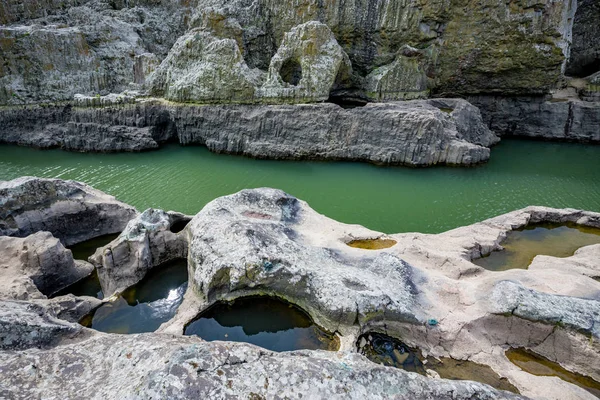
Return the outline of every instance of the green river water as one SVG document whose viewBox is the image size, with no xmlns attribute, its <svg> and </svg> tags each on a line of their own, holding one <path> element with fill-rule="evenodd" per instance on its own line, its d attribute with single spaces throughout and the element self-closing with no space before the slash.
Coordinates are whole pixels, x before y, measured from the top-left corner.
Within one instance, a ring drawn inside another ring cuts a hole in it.
<svg viewBox="0 0 600 400">
<path fill-rule="evenodd" d="M 204 147 L 185 147 L 169 145 L 157 151 L 144 153 L 90 154 L 72 153 L 59 150 L 41 150 L 0 144 L 0 181 L 27 175 L 79 180 L 89 184 L 143 210 L 148 207 L 160 208 L 194 214 L 212 199 L 244 189 L 269 186 L 282 189 L 308 202 L 316 210 L 339 221 L 361 224 L 375 230 L 390 233 L 413 231 L 435 233 L 472 223 L 529 205 L 543 205 L 555 207 L 569 207 L 600 211 L 600 146 L 506 139 L 493 149 L 489 163 L 471 168 L 440 167 L 417 169 L 402 167 L 382 167 L 361 163 L 256 160 L 238 156 L 212 154 Z"/>
</svg>

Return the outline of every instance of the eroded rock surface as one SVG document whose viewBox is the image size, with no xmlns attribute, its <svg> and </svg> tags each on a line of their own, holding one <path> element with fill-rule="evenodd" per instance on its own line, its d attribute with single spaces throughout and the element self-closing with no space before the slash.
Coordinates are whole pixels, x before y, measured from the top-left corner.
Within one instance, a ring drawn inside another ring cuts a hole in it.
<svg viewBox="0 0 600 400">
<path fill-rule="evenodd" d="M 49 232 L 39 232 L 23 238 L 0 236 L 0 297 L 24 300 L 43 297 L 55 293 L 88 275 L 92 272 L 93 266 L 85 261 L 74 260 L 71 251 L 64 248 L 60 241 L 52 236 Z"/>
<path fill-rule="evenodd" d="M 25 177 L 7 181 L 0 181 L 0 235 L 24 237 L 39 231 L 48 231 L 66 245 L 78 243 L 95 237 L 122 231 L 129 220 L 137 214 L 135 209 L 98 190 L 80 182 L 30 177 Z"/>
<path fill-rule="evenodd" d="M 185 259 L 187 255 L 187 243 L 182 236 L 171 231 L 172 227 L 178 223 L 189 221 L 189 217 L 173 212 L 167 212 L 160 210 L 148 209 L 129 222 L 119 237 L 107 245 L 98 249 L 90 259 L 97 269 L 104 296 L 109 297 L 139 282 L 149 270 L 160 265 L 176 259 Z"/>
<path fill-rule="evenodd" d="M 359 354 L 316 351 L 274 353 L 249 344 L 220 342 L 204 342 L 198 338 L 154 334 L 132 335 L 110 335 L 90 332 L 79 326 L 56 320 L 39 309 L 23 303 L 0 302 L 0 342 L 3 348 L 20 349 L 39 346 L 45 349 L 32 349 L 27 352 L 0 352 L 0 375 L 4 378 L 0 394 L 8 398 L 19 399 L 46 396 L 51 393 L 62 398 L 77 397 L 85 387 L 92 399 L 205 398 L 268 398 L 282 396 L 293 399 L 306 398 L 356 398 L 439 399 L 516 399 L 521 397 L 505 392 L 501 392 L 479 383 L 464 381 L 434 380 L 393 368 L 378 366 Z M 36 328 L 40 335 L 34 340 L 27 335 Z M 69 343 L 79 335 L 77 342 Z M 19 341 L 11 341 L 19 335 Z"/>
</svg>

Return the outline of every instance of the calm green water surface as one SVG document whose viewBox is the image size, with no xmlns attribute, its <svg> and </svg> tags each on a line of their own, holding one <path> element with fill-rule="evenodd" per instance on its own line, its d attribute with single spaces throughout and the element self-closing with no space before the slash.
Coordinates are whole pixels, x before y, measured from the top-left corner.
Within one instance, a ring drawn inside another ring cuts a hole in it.
<svg viewBox="0 0 600 400">
<path fill-rule="evenodd" d="M 71 153 L 59 150 L 41 150 L 0 144 L 0 181 L 27 175 L 81 180 L 142 210 L 148 207 L 160 208 L 195 214 L 208 202 L 219 196 L 230 194 L 245 188 L 276 187 L 309 202 L 314 209 L 332 218 L 349 223 L 357 223 L 379 231 L 390 233 L 414 231 L 436 233 L 530 205 L 580 208 L 600 212 L 600 146 L 504 139 L 502 143 L 493 148 L 490 163 L 472 168 L 441 167 L 422 169 L 399 167 L 380 167 L 363 163 L 335 162 L 305 162 L 257 160 L 236 156 L 214 154 L 202 147 L 184 147 L 170 145 L 158 151 L 144 153 L 94 154 Z"/>
</svg>

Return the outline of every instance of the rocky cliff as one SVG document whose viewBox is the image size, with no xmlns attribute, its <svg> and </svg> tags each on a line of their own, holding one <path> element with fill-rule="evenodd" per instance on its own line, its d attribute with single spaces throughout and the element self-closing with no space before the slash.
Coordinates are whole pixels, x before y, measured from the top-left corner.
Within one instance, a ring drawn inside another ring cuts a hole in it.
<svg viewBox="0 0 600 400">
<path fill-rule="evenodd" d="M 482 107 L 484 118 L 497 133 L 588 141 L 599 141 L 600 90 L 591 76 L 600 69 L 597 28 L 598 7 L 595 1 L 512 1 L 371 0 L 333 1 L 301 0 L 293 3 L 268 0 L 181 0 L 173 2 L 154 0 L 117 1 L 107 0 L 2 2 L 0 12 L 0 107 L 0 114 L 13 113 L 13 109 L 30 103 L 82 105 L 74 96 L 81 95 L 96 98 L 129 90 L 125 97 L 156 97 L 171 101 L 173 106 L 184 103 L 229 105 L 234 104 L 292 104 L 330 101 L 350 105 L 436 97 L 468 97 Z M 130 131 L 102 116 L 99 121 L 75 122 L 49 129 L 41 143 L 60 143 L 59 136 L 77 137 L 64 147 L 86 150 L 87 136 L 102 136 L 115 143 L 113 150 L 156 147 L 161 140 L 155 129 Z M 1 141 L 28 143 L 27 137 L 14 132 L 2 134 Z M 535 97 L 534 105 L 515 116 L 515 107 Z M 553 121 L 534 130 L 540 120 Z M 554 132 L 555 125 L 561 125 L 562 136 Z M 557 101 L 569 103 L 564 107 L 551 105 Z"/>
</svg>

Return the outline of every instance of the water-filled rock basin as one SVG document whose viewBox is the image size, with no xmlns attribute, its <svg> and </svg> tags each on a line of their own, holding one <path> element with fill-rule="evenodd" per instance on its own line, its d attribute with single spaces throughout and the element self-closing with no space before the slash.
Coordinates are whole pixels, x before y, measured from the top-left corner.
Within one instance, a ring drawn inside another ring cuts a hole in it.
<svg viewBox="0 0 600 400">
<path fill-rule="evenodd" d="M 505 379 L 497 375 L 490 367 L 472 362 L 447 358 L 436 359 L 432 357 L 423 358 L 418 350 L 409 347 L 399 340 L 380 333 L 370 332 L 360 336 L 357 342 L 357 350 L 375 363 L 394 367 L 428 376 L 428 370 L 435 371 L 441 378 L 457 380 L 471 380 L 487 384 L 498 389 L 518 393 L 518 390 Z"/>
<path fill-rule="evenodd" d="M 316 326 L 305 312 L 296 306 L 274 298 L 261 296 L 241 298 L 231 302 L 218 302 L 201 314 L 185 328 L 185 335 L 196 335 L 207 341 L 219 340 L 224 341 L 247 342 L 257 345 L 266 349 L 280 352 L 305 349 L 339 350 L 339 341 L 336 336 L 328 333 Z"/>
<path fill-rule="evenodd" d="M 182 301 L 187 287 L 187 261 L 179 260 L 152 269 L 141 282 L 131 287 L 119 295 L 116 300 L 104 304 L 82 320 L 82 324 L 91 328 L 108 333 L 132 333 L 153 332 L 163 323 L 171 319 Z"/>
<path fill-rule="evenodd" d="M 558 257 L 567 257 L 573 255 L 576 250 L 584 246 L 600 243 L 600 229 L 591 228 L 572 224 L 553 224 L 547 223 L 527 226 L 523 229 L 509 232 L 506 239 L 501 244 L 505 250 L 495 251 L 489 255 L 472 261 L 477 265 L 492 271 L 501 271 L 511 269 L 527 269 L 537 254 Z"/>
<path fill-rule="evenodd" d="M 600 383 L 588 377 L 575 373 L 569 371 L 560 366 L 560 365 L 523 348 L 510 349 L 505 353 L 508 359 L 524 371 L 537 376 L 554 376 L 581 387 L 600 399 Z"/>
</svg>

